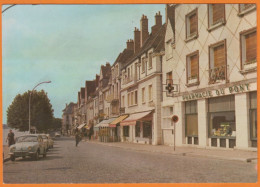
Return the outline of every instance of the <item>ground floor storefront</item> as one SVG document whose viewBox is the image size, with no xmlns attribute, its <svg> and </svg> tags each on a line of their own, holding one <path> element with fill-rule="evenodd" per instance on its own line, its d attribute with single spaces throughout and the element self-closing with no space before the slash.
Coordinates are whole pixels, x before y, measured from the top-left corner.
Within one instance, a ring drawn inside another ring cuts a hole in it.
<svg viewBox="0 0 260 187">
<path fill-rule="evenodd" d="M 186 93 L 174 98 L 169 102 L 163 102 L 162 106 L 162 131 L 163 143 L 167 145 L 174 145 L 174 127 L 170 117 L 174 114 L 179 116 L 179 120 L 176 124 L 176 145 L 181 146 L 185 145 L 190 146 L 204 147 L 229 148 L 255 150 L 257 146 L 257 93 L 256 82 L 254 83 L 235 84 L 230 86 L 217 89 L 211 89 L 190 93 Z"/>
</svg>

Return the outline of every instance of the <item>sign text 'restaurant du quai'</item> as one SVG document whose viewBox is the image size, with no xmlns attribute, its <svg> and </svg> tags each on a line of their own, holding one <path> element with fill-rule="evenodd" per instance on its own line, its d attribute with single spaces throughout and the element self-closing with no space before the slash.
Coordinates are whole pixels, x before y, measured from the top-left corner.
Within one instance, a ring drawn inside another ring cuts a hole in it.
<svg viewBox="0 0 260 187">
<path fill-rule="evenodd" d="M 183 97 L 183 100 L 190 100 L 206 98 L 210 98 L 210 97 L 226 95 L 226 91 L 229 94 L 242 92 L 247 91 L 249 91 L 249 84 L 240 84 L 242 85 L 237 85 L 231 86 L 227 88 L 222 88 L 214 90 L 205 91 L 196 93 L 193 93 L 181 96 Z"/>
</svg>

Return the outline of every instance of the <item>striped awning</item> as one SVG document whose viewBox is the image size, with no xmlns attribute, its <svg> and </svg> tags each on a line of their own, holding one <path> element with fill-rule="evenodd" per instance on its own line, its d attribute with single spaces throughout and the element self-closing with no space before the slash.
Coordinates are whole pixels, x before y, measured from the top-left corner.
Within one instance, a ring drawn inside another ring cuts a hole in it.
<svg viewBox="0 0 260 187">
<path fill-rule="evenodd" d="M 149 115 L 152 111 L 149 111 L 145 112 L 137 113 L 133 114 L 129 114 L 131 115 L 120 123 L 121 126 L 136 125 L 136 121 L 137 121 Z"/>
<path fill-rule="evenodd" d="M 120 116 L 113 121 L 109 124 L 109 127 L 116 127 L 116 124 L 121 122 L 122 121 L 129 116 L 127 115 L 124 115 Z"/>
<path fill-rule="evenodd" d="M 77 127 L 79 129 L 80 129 L 86 125 L 85 123 L 82 124 Z"/>
<path fill-rule="evenodd" d="M 104 127 L 109 127 L 109 123 L 115 120 L 117 118 L 109 118 L 111 119 L 104 120 L 100 122 L 100 123 L 95 126 L 95 128 Z"/>
</svg>

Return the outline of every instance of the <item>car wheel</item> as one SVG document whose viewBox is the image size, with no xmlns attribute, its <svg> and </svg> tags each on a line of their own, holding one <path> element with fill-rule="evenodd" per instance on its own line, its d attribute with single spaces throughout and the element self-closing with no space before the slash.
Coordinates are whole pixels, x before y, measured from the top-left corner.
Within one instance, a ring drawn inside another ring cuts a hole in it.
<svg viewBox="0 0 260 187">
<path fill-rule="evenodd" d="M 10 156 L 10 160 L 13 161 L 15 161 L 15 156 L 11 155 L 13 156 Z"/>
<path fill-rule="evenodd" d="M 37 151 L 34 156 L 34 160 L 38 160 L 39 158 L 39 151 Z"/>
</svg>

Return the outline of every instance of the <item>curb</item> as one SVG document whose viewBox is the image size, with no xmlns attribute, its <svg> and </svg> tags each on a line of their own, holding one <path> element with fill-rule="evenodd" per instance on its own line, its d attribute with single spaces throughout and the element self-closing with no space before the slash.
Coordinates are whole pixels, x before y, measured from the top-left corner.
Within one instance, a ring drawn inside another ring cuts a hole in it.
<svg viewBox="0 0 260 187">
<path fill-rule="evenodd" d="M 95 143 L 106 146 L 120 148 L 131 150 L 140 151 L 150 152 L 157 153 L 162 153 L 175 155 L 180 156 L 186 156 L 199 157 L 210 158 L 214 158 L 224 160 L 236 161 L 240 161 L 250 163 L 257 163 L 258 158 L 232 158 L 220 156 L 210 155 L 201 154 L 197 153 L 189 152 L 173 152 L 153 150 L 141 149 L 142 150 L 133 148 L 119 146 L 108 144 L 106 144 L 98 142 L 92 142 L 90 143 Z"/>
</svg>

